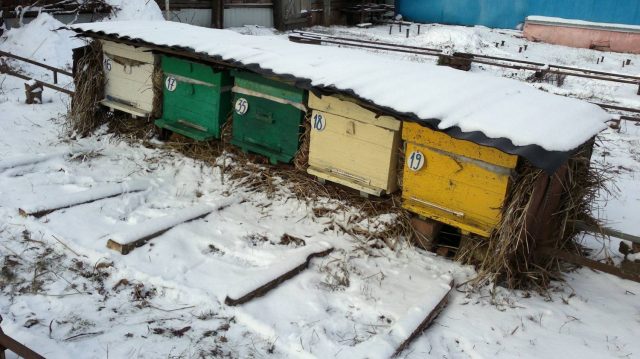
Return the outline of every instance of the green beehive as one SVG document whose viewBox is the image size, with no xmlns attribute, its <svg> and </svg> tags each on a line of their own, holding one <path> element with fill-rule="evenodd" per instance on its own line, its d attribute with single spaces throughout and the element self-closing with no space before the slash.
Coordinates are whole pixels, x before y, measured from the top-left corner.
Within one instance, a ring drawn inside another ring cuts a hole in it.
<svg viewBox="0 0 640 359">
<path fill-rule="evenodd" d="M 155 122 L 158 127 L 172 131 L 197 140 L 208 140 L 214 138 L 220 138 L 221 127 L 224 123 L 231 109 L 231 88 L 233 81 L 228 71 L 220 71 L 206 65 L 168 56 L 162 55 L 162 64 L 164 84 L 163 95 L 163 116 Z"/>
<path fill-rule="evenodd" d="M 271 163 L 275 164 L 279 162 L 288 163 L 293 159 L 298 149 L 302 122 L 306 112 L 306 92 L 291 85 L 255 74 L 247 72 L 233 71 L 235 82 L 233 89 L 234 95 L 234 101 L 232 143 L 246 152 L 250 151 L 268 157 Z"/>
</svg>

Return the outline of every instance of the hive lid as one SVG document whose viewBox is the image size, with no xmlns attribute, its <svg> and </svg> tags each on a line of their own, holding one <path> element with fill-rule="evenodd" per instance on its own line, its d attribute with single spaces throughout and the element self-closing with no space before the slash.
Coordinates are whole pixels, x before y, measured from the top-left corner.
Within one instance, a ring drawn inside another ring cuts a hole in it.
<svg viewBox="0 0 640 359">
<path fill-rule="evenodd" d="M 551 173 L 564 163 L 575 149 L 606 128 L 605 121 L 612 119 L 610 115 L 595 105 L 542 92 L 522 82 L 479 73 L 468 73 L 433 65 L 390 58 L 359 50 L 293 43 L 279 37 L 241 35 L 231 31 L 205 28 L 173 22 L 121 21 L 78 24 L 66 27 L 85 36 L 105 38 L 147 46 L 225 63 L 266 75 L 275 75 L 290 81 L 295 81 L 297 86 L 311 90 L 346 93 L 403 119 L 421 122 L 457 138 L 500 149 L 505 152 L 525 157 L 534 165 Z"/>
</svg>

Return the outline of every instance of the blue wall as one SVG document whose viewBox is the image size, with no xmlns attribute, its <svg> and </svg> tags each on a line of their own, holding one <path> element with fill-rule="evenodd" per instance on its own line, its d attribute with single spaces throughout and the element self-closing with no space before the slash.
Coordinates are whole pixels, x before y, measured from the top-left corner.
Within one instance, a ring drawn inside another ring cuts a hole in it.
<svg viewBox="0 0 640 359">
<path fill-rule="evenodd" d="M 396 0 L 396 11 L 407 20 L 428 23 L 432 22 L 461 25 L 482 25 L 494 28 L 515 28 L 518 24 L 523 23 L 526 16 L 537 15 L 600 22 L 640 25 L 640 0 Z"/>
</svg>

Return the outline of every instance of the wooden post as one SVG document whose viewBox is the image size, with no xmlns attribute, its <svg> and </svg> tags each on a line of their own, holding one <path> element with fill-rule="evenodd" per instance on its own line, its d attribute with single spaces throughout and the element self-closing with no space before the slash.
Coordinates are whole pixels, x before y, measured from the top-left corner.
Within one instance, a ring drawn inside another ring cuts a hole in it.
<svg viewBox="0 0 640 359">
<path fill-rule="evenodd" d="M 223 0 L 212 0 L 211 7 L 211 27 L 214 28 L 222 29 L 224 25 L 223 26 L 223 21 L 224 9 Z"/>
<path fill-rule="evenodd" d="M 40 82 L 31 81 L 25 83 L 26 104 L 42 104 L 42 98 L 43 86 Z"/>
<path fill-rule="evenodd" d="M 331 0 L 324 0 L 324 7 L 323 11 L 324 17 L 324 26 L 331 26 Z"/>
<path fill-rule="evenodd" d="M 285 13 L 283 8 L 284 6 L 284 1 L 282 0 L 273 0 L 273 7 L 274 27 L 277 29 L 281 31 L 285 31 L 287 29 L 285 28 L 284 13 Z"/>
</svg>

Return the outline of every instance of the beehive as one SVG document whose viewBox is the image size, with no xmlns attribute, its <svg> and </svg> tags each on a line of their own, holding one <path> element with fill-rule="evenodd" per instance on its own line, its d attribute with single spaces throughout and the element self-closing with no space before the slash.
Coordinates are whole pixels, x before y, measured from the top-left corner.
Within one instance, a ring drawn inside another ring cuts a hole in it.
<svg viewBox="0 0 640 359">
<path fill-rule="evenodd" d="M 152 113 L 154 96 L 153 81 L 153 76 L 156 58 L 148 49 L 141 47 L 135 47 L 109 41 L 102 41 L 104 58 L 103 63 L 106 80 L 105 97 L 101 102 L 104 106 L 129 113 L 135 117 L 147 117 Z"/>
<path fill-rule="evenodd" d="M 511 173 L 516 168 L 518 156 L 507 154 L 497 149 L 479 145 L 468 141 L 455 139 L 442 132 L 435 131 L 415 123 L 403 123 L 402 139 L 406 141 L 402 196 L 403 200 L 403 207 L 417 214 L 458 228 L 464 231 L 488 237 L 500 219 L 501 209 L 508 191 Z"/>
<path fill-rule="evenodd" d="M 252 73 L 247 72 L 233 71 L 235 82 L 233 89 L 234 102 L 232 134 L 232 143 L 246 152 L 254 152 L 268 157 L 271 163 L 275 164 L 279 162 L 288 163 L 293 159 L 298 149 L 302 120 L 306 112 L 306 91 L 297 88 L 292 85 Z"/>
<path fill-rule="evenodd" d="M 397 190 L 397 174 L 396 169 L 398 149 L 400 138 L 401 122 L 389 116 L 379 116 L 355 103 L 335 96 L 325 96 L 319 97 L 309 94 L 309 107 L 313 110 L 311 118 L 311 130 L 308 173 L 312 175 L 356 189 L 364 193 L 378 196 L 384 193 L 391 193 Z"/>
<path fill-rule="evenodd" d="M 161 59 L 163 74 L 163 116 L 155 122 L 157 126 L 197 140 L 208 140 L 214 138 L 220 138 L 221 127 L 224 123 L 230 111 L 231 105 L 231 93 L 232 79 L 228 71 L 215 70 L 210 66 L 185 60 L 179 58 L 163 55 Z"/>
</svg>

